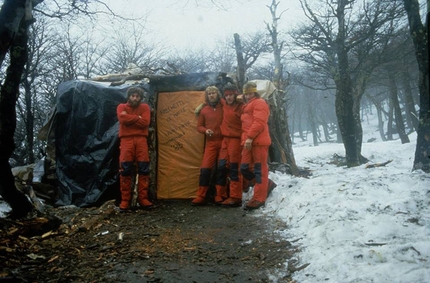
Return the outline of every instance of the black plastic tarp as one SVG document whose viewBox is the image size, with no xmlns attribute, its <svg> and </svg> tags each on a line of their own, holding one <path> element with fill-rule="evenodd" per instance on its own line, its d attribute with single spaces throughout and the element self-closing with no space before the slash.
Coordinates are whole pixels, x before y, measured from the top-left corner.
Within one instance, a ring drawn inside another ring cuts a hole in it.
<svg viewBox="0 0 430 283">
<path fill-rule="evenodd" d="M 88 81 L 70 81 L 61 84 L 58 89 L 55 135 L 56 151 L 57 176 L 59 184 L 59 194 L 58 205 L 69 205 L 86 206 L 96 203 L 104 191 L 116 182 L 118 175 L 118 162 L 119 150 L 118 129 L 119 125 L 116 114 L 117 105 L 126 101 L 126 86 L 111 87 L 105 84 Z"/>
<path fill-rule="evenodd" d="M 58 89 L 56 111 L 54 118 L 53 129 L 55 133 L 55 148 L 56 170 L 58 181 L 58 199 L 55 204 L 62 206 L 71 204 L 81 207 L 97 205 L 104 195 L 110 198 L 119 193 L 118 174 L 119 142 L 118 133 L 119 125 L 116 114 L 117 104 L 126 102 L 126 91 L 132 85 L 126 84 L 118 86 L 111 86 L 107 83 L 82 80 L 75 80 L 62 83 Z M 200 73 L 172 76 L 153 76 L 149 83 L 136 84 L 146 90 L 148 94 L 146 101 L 154 108 L 154 93 L 184 90 L 203 90 L 209 85 L 216 85 L 220 87 L 226 80 L 225 73 Z"/>
</svg>

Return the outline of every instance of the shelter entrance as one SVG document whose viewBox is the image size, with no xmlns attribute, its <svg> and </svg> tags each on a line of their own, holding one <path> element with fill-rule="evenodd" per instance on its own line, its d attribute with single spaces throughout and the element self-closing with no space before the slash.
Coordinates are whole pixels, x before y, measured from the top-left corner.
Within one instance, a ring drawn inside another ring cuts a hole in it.
<svg viewBox="0 0 430 283">
<path fill-rule="evenodd" d="M 197 119 L 194 112 L 196 107 L 206 100 L 204 91 L 181 91 L 177 92 L 162 92 L 158 93 L 156 114 L 158 159 L 157 164 L 157 199 L 181 199 L 194 198 L 198 185 L 200 166 L 203 155 L 204 145 L 204 136 L 196 131 Z"/>
</svg>

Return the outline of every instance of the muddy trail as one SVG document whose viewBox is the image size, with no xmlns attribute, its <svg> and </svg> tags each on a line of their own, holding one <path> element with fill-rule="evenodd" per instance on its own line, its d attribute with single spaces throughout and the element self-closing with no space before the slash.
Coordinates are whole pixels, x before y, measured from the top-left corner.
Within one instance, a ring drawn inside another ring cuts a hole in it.
<svg viewBox="0 0 430 283">
<path fill-rule="evenodd" d="M 279 236 L 274 230 L 286 229 L 285 224 L 259 215 L 257 211 L 247 211 L 240 208 L 225 208 L 213 205 L 198 207 L 191 206 L 189 201 L 165 201 L 157 203 L 157 208 L 150 210 L 138 210 L 126 213 L 119 213 L 114 202 L 110 201 L 97 208 L 78 208 L 74 207 L 50 209 L 50 213 L 61 219 L 62 223 L 58 229 L 52 230 L 43 228 L 43 234 L 38 235 L 28 227 L 41 219 L 28 222 L 14 222 L 3 219 L 0 223 L 0 260 L 2 264 L 0 271 L 0 282 L 275 282 L 293 282 L 290 276 L 296 267 L 284 265 L 297 251 L 297 247 Z"/>
</svg>

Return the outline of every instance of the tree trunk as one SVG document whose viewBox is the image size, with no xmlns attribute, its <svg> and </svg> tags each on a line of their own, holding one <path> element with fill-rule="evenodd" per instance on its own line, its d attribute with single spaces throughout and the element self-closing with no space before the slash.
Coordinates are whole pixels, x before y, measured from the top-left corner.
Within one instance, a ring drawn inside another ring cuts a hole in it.
<svg viewBox="0 0 430 283">
<path fill-rule="evenodd" d="M 418 128 L 418 115 L 415 108 L 415 104 L 411 88 L 410 81 L 411 80 L 409 72 L 408 73 L 406 69 L 402 69 L 402 73 L 401 73 L 403 85 L 405 96 L 405 104 L 406 114 L 408 126 L 411 133 L 415 128 L 415 132 Z"/>
<path fill-rule="evenodd" d="M 268 30 L 271 36 L 272 40 L 271 44 L 273 49 L 275 69 L 273 82 L 277 88 L 275 98 L 276 102 L 271 104 L 271 117 L 269 120 L 270 133 L 273 141 L 272 147 L 276 147 L 274 149 L 282 154 L 275 153 L 271 157 L 287 163 L 289 165 L 290 173 L 293 175 L 298 175 L 299 171 L 295 161 L 292 146 L 291 136 L 290 135 L 288 125 L 288 116 L 286 115 L 284 106 L 286 102 L 285 95 L 286 97 L 285 87 L 283 83 L 281 56 L 283 43 L 278 44 L 277 31 L 277 24 L 278 18 L 276 15 L 277 2 L 273 0 L 270 8 L 272 19 L 272 28 L 268 26 Z"/>
<path fill-rule="evenodd" d="M 408 137 L 406 134 L 402 116 L 398 96 L 398 92 L 395 77 L 391 69 L 387 70 L 387 71 L 389 82 L 389 88 L 391 104 L 393 106 L 394 116 L 396 124 L 396 129 L 399 136 L 401 140 L 402 144 L 410 142 Z"/>
<path fill-rule="evenodd" d="M 245 64 L 243 54 L 243 50 L 239 34 L 235 33 L 234 36 L 235 47 L 237 59 L 237 68 L 236 72 L 238 88 L 241 90 L 245 82 Z"/>
<path fill-rule="evenodd" d="M 376 107 L 378 120 L 378 128 L 382 141 L 387 141 L 387 138 L 385 137 L 384 128 L 384 124 L 383 120 L 381 103 L 378 101 L 373 101 Z"/>
<path fill-rule="evenodd" d="M 390 98 L 389 101 L 389 106 L 388 115 L 387 128 L 387 132 L 386 137 L 387 135 L 387 140 L 393 140 L 394 126 L 393 127 L 394 118 L 393 120 L 394 112 L 393 104 Z"/>
<path fill-rule="evenodd" d="M 29 83 L 25 82 L 24 83 L 25 106 L 26 120 L 25 118 L 26 137 L 26 141 L 28 156 L 28 163 L 30 163 L 31 164 L 35 162 L 34 153 L 34 117 L 33 113 L 32 100 L 31 87 Z"/>
<path fill-rule="evenodd" d="M 316 124 L 316 120 L 314 116 L 314 114 L 310 106 L 308 108 L 308 119 L 311 129 L 311 130 L 313 137 L 313 144 L 314 146 L 318 146 L 318 133 Z"/>
<path fill-rule="evenodd" d="M 416 0 L 404 0 L 405 9 L 408 15 L 408 19 L 410 28 L 410 32 L 414 43 L 415 53 L 417 59 L 419 71 L 419 83 L 420 100 L 419 123 L 417 133 L 417 142 L 413 170 L 417 170 L 420 169 L 427 173 L 430 173 L 430 121 L 429 68 L 428 30 L 429 29 L 430 15 L 429 11 L 427 11 L 426 22 L 426 27 L 421 22 L 419 2 Z"/>
<path fill-rule="evenodd" d="M 288 127 L 287 119 L 287 115 L 283 109 L 283 104 L 281 99 L 276 95 L 276 103 L 277 107 L 273 104 L 273 99 L 269 99 L 269 103 L 271 111 L 269 119 L 269 126 L 270 134 L 272 141 L 270 156 L 271 161 L 278 162 L 287 163 L 289 167 L 289 173 L 293 175 L 298 175 L 299 171 L 295 161 L 292 148 L 292 144 Z"/>
<path fill-rule="evenodd" d="M 338 2 L 337 12 L 338 22 L 338 34 L 336 40 L 337 45 L 338 67 L 337 73 L 334 79 L 336 86 L 336 90 L 335 107 L 340 131 L 345 148 L 346 166 L 351 167 L 360 165 L 360 155 L 358 143 L 361 143 L 361 139 L 357 135 L 357 124 L 356 119 L 358 118 L 354 112 L 354 99 L 348 59 L 348 51 L 345 45 L 346 35 L 345 24 L 345 7 L 348 3 L 348 1 L 342 0 Z"/>
<path fill-rule="evenodd" d="M 16 112 L 15 107 L 19 92 L 19 86 L 24 67 L 27 60 L 27 32 L 29 21 L 25 20 L 24 13 L 26 1 L 14 1 L 10 0 L 4 2 L 2 9 L 0 13 L 0 18 L 3 18 L 6 9 L 11 14 L 7 16 L 10 22 L 0 21 L 0 39 L 2 43 L 0 50 L 3 54 L 4 51 L 10 50 L 10 64 L 6 72 L 6 77 L 0 89 L 0 164 L 1 168 L 0 173 L 0 193 L 4 199 L 12 208 L 11 217 L 18 218 L 24 216 L 32 210 L 32 206 L 26 196 L 16 188 L 10 166 L 9 159 L 15 147 L 13 138 L 16 126 Z M 3 44 L 8 44 L 9 48 L 5 49 Z M 15 29 L 14 23 L 20 26 Z"/>
</svg>

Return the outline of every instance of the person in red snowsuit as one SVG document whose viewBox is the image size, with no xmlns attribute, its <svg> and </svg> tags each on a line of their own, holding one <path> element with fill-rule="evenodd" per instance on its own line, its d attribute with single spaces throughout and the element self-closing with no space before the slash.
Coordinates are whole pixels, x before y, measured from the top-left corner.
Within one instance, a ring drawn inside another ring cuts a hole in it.
<svg viewBox="0 0 430 283">
<path fill-rule="evenodd" d="M 220 127 L 223 119 L 223 111 L 220 92 L 216 86 L 210 86 L 206 88 L 205 95 L 206 102 L 199 114 L 197 125 L 197 131 L 205 135 L 205 148 L 202 162 L 200 168 L 199 187 L 196 193 L 196 197 L 192 201 L 192 205 L 204 205 L 207 203 L 206 198 L 206 193 L 209 188 L 212 169 L 216 162 L 221 148 L 222 136 Z M 216 183 L 216 195 L 214 200 L 215 204 L 220 204 L 223 200 L 227 198 L 226 185 L 226 179 L 222 180 L 218 172 Z"/>
<path fill-rule="evenodd" d="M 121 211 L 127 211 L 130 206 L 131 197 L 133 168 L 137 165 L 138 181 L 138 196 L 137 200 L 141 207 L 145 208 L 149 208 L 153 207 L 153 203 L 148 200 L 149 176 L 149 156 L 147 139 L 150 120 L 150 108 L 148 104 L 142 102 L 144 95 L 143 89 L 136 87 L 130 87 L 127 92 L 127 103 L 117 105 L 117 116 L 119 121 L 120 155 L 120 180 L 121 202 L 119 207 Z"/>
<path fill-rule="evenodd" d="M 243 106 L 243 103 L 236 101 L 237 96 L 239 93 L 235 85 L 227 85 L 224 89 L 224 93 L 225 101 L 221 99 L 223 106 L 223 120 L 221 126 L 221 130 L 223 137 L 222 145 L 219 156 L 218 163 L 218 171 L 223 174 L 222 179 L 226 179 L 227 174 L 228 172 L 230 178 L 229 191 L 229 197 L 220 204 L 224 207 L 238 207 L 242 205 L 242 177 L 239 171 L 239 165 L 241 161 L 241 153 L 242 149 L 241 142 L 241 118 Z"/>
<path fill-rule="evenodd" d="M 257 85 L 253 82 L 247 82 L 243 88 L 243 94 L 246 101 L 241 118 L 242 124 L 242 134 L 241 143 L 243 147 L 240 170 L 244 178 L 255 183 L 252 197 L 245 206 L 246 209 L 255 209 L 264 205 L 267 197 L 269 186 L 267 157 L 268 159 L 268 149 L 271 144 L 271 140 L 269 132 L 268 121 L 270 113 L 269 107 L 266 101 L 260 97 L 257 91 Z"/>
</svg>

